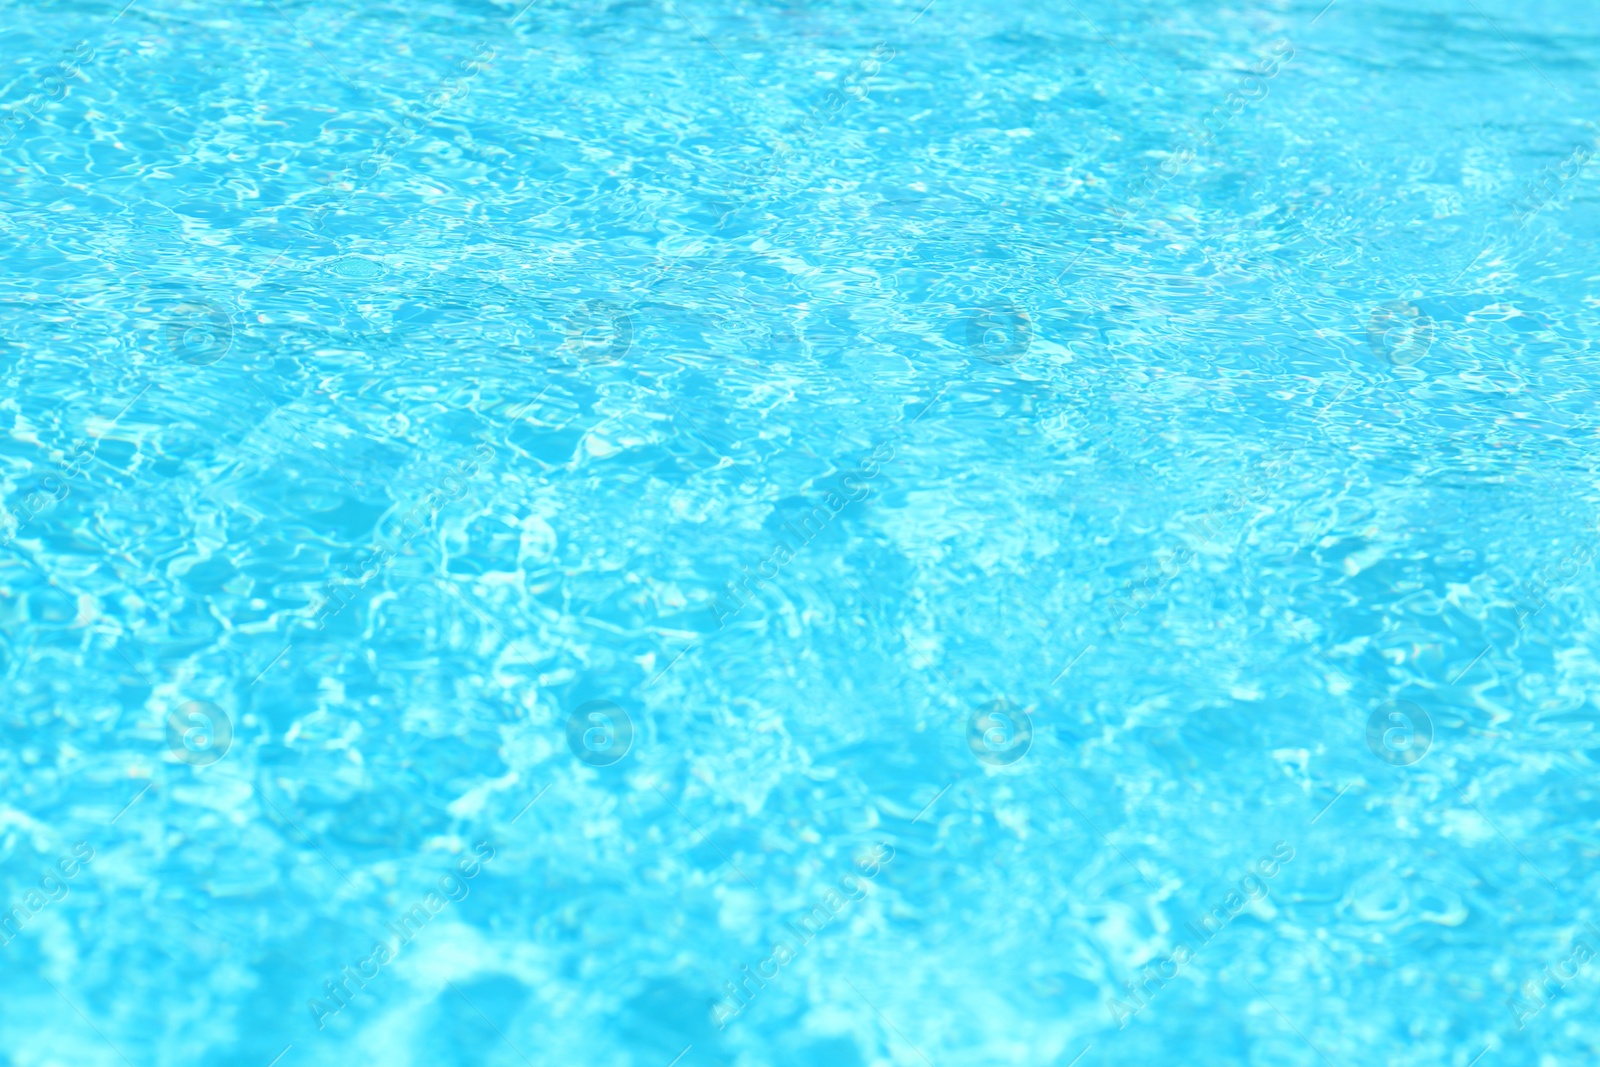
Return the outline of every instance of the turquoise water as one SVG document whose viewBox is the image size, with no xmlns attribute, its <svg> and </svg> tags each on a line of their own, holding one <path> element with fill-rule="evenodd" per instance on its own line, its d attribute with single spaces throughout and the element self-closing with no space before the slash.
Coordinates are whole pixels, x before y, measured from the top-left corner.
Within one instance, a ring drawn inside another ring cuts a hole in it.
<svg viewBox="0 0 1600 1067">
<path fill-rule="evenodd" d="M 1596 809 L 1597 527 L 1596 11 L 1570 2 L 1004 3 L 620 4 L 56 2 L 3 5 L 0 100 L 0 636 L 0 1065 L 592 1065 L 627 1067 L 959 1065 L 1567 1065 L 1600 1056 Z"/>
</svg>

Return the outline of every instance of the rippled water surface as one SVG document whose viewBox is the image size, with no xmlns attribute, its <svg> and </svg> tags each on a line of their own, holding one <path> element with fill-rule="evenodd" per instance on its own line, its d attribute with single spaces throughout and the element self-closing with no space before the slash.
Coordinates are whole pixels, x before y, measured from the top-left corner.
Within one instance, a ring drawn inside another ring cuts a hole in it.
<svg viewBox="0 0 1600 1067">
<path fill-rule="evenodd" d="M 642 1066 L 1583 1065 L 1600 1057 L 1597 369 L 1600 12 L 1577 2 L 829 2 L 52 2 L 0 7 L 0 894 L 0 1063 L 16 1067 L 581 1065 Z"/>
</svg>

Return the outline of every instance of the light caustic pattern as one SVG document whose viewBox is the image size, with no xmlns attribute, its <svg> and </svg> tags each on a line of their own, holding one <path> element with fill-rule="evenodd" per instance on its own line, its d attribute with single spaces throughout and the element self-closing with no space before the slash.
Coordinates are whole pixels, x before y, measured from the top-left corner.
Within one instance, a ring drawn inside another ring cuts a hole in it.
<svg viewBox="0 0 1600 1067">
<path fill-rule="evenodd" d="M 0 664 L 0 1063 L 16 1067 L 592 1064 L 601 1067 L 1167 1064 L 1505 1067 L 1595 1063 L 1600 1034 L 1600 878 L 1596 877 L 1597 263 L 1600 14 L 1580 3 L 1455 0 L 1255 3 L 953 0 L 778 4 L 47 0 L 0 7 Z"/>
</svg>

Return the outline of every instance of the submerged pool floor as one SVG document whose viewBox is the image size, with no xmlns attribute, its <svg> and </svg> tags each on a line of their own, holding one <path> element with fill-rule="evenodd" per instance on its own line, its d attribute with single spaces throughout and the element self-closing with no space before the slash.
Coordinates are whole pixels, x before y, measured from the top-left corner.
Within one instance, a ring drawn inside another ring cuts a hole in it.
<svg viewBox="0 0 1600 1067">
<path fill-rule="evenodd" d="M 551 3 L 47 2 L 0 5 L 0 1065 L 7 1067 L 511 1067 L 1192 1066 L 1552 1067 L 1600 1057 L 1599 779 L 1598 199 L 1600 12 L 1549 0 L 1202 2 Z"/>
</svg>

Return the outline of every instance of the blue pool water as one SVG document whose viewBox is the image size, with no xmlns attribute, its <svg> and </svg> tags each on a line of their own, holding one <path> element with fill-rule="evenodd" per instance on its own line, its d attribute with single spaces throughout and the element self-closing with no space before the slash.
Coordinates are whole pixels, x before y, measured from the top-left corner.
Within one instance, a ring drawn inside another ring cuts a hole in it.
<svg viewBox="0 0 1600 1067">
<path fill-rule="evenodd" d="M 1054 3 L 354 2 L 5 2 L 0 93 L 0 657 L 0 1063 L 10 1067 L 589 1065 L 634 1066 L 1584 1065 L 1600 1056 L 1596 689 L 1600 687 L 1597 197 L 1600 13 L 1576 2 Z"/>
</svg>

